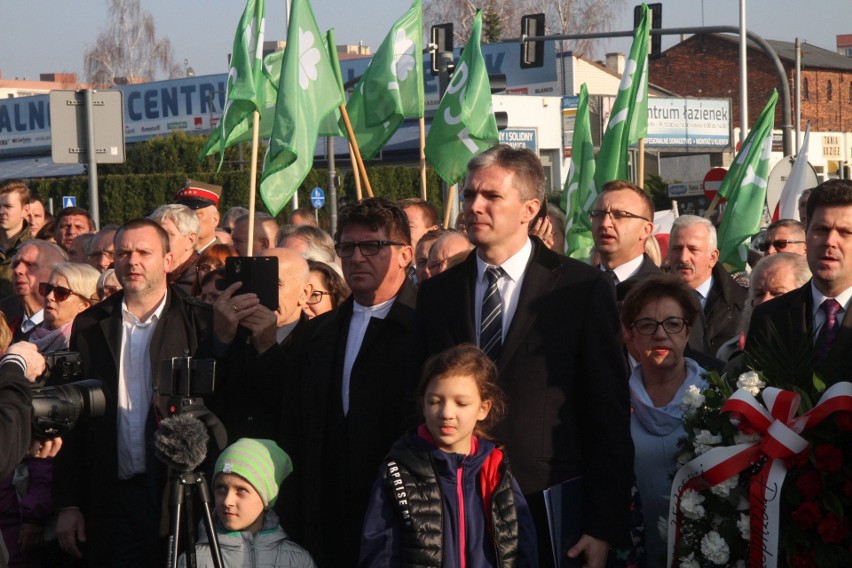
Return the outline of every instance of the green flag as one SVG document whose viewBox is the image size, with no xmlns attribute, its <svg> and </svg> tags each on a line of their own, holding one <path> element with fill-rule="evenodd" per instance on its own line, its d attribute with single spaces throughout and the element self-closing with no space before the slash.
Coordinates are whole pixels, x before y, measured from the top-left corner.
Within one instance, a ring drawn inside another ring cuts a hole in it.
<svg viewBox="0 0 852 568">
<path fill-rule="evenodd" d="M 340 125 L 340 111 L 336 107 L 335 110 L 329 113 L 322 121 L 319 127 L 318 133 L 322 136 L 341 137 L 345 137 L 345 134 Z M 326 34 L 324 41 L 338 85 L 340 92 L 344 93 L 342 75 L 340 69 L 339 62 L 337 54 L 335 38 L 333 29 L 329 29 Z"/>
<path fill-rule="evenodd" d="M 442 179 L 452 184 L 458 182 L 465 174 L 467 164 L 472 157 L 497 144 L 498 132 L 493 112 L 489 78 L 480 47 L 482 12 L 478 10 L 474 21 L 470 38 L 461 55 L 450 83 L 439 104 L 427 136 L 425 150 L 426 156 Z"/>
<path fill-rule="evenodd" d="M 646 136 L 647 130 L 647 92 L 648 70 L 649 12 L 647 5 L 643 3 L 641 21 L 635 31 L 629 57 L 625 65 L 619 88 L 601 144 L 595 177 L 597 187 L 601 187 L 611 180 L 628 180 L 628 147 Z"/>
<path fill-rule="evenodd" d="M 265 139 L 271 136 L 273 122 L 282 62 L 284 51 L 277 51 L 266 56 L 263 61 L 262 80 L 259 85 L 258 102 L 260 110 L 260 128 L 259 137 Z M 252 138 L 252 115 L 248 114 L 238 123 L 234 125 L 229 137 L 228 147 L 241 142 L 250 142 Z M 200 160 L 219 151 L 221 139 L 221 127 L 212 131 L 199 155 Z"/>
<path fill-rule="evenodd" d="M 772 135 L 778 92 L 774 89 L 766 105 L 743 143 L 741 148 L 725 177 L 719 190 L 719 196 L 728 201 L 718 233 L 719 260 L 730 273 L 745 270 L 749 240 L 759 230 L 766 200 L 767 179 L 769 172 L 769 162 L 772 146 Z"/>
<path fill-rule="evenodd" d="M 319 125 L 327 114 L 343 103 L 343 97 L 327 50 L 324 45 L 308 0 L 292 0 L 287 44 L 282 65 L 273 129 L 264 164 L 264 169 L 260 189 L 261 196 L 269 211 L 275 216 L 291 198 L 303 181 L 312 166 Z"/>
<path fill-rule="evenodd" d="M 566 212 L 565 253 L 570 257 L 588 261 L 591 249 L 594 244 L 588 212 L 592 207 L 597 197 L 594 178 L 595 170 L 594 149 L 591 135 L 588 104 L 588 91 L 585 82 L 581 87 L 574 125 L 571 160 L 568 174 L 562 196 L 561 207 Z"/>
<path fill-rule="evenodd" d="M 422 117 L 424 112 L 424 82 L 422 64 L 422 13 L 421 0 L 415 0 L 411 7 L 393 26 L 355 87 L 346 107 L 361 154 L 366 159 L 372 158 L 383 147 L 406 118 Z"/>
<path fill-rule="evenodd" d="M 235 34 L 230 67 L 228 72 L 226 101 L 218 129 L 211 131 L 211 139 L 218 130 L 218 151 L 220 155 L 219 168 L 221 167 L 225 149 L 235 143 L 240 135 L 239 128 L 248 118 L 250 128 L 254 111 L 260 109 L 259 94 L 261 88 L 262 78 L 265 0 L 247 0 L 246 6 Z"/>
</svg>

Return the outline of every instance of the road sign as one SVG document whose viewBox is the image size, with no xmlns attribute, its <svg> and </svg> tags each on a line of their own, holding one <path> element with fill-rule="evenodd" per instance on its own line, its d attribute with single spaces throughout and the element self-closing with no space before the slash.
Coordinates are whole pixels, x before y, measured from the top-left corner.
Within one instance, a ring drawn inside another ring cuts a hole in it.
<svg viewBox="0 0 852 568">
<path fill-rule="evenodd" d="M 310 197 L 312 206 L 316 209 L 319 209 L 323 207 L 325 202 L 325 196 L 323 191 L 320 187 L 316 187 L 312 189 Z"/>
<path fill-rule="evenodd" d="M 55 90 L 50 92 L 49 105 L 50 109 L 52 157 L 55 163 L 89 163 L 89 152 L 87 138 L 87 116 L 83 91 Z M 91 126 L 93 130 L 94 154 L 96 163 L 123 163 L 125 158 L 123 100 L 121 92 L 116 90 L 93 91 Z"/>
<path fill-rule="evenodd" d="M 62 208 L 73 207 L 77 207 L 77 201 L 75 196 L 62 196 Z"/>
<path fill-rule="evenodd" d="M 707 199 L 711 201 L 714 199 L 718 191 L 727 172 L 727 168 L 718 167 L 716 168 L 711 168 L 705 176 L 702 183 L 702 188 Z"/>
</svg>

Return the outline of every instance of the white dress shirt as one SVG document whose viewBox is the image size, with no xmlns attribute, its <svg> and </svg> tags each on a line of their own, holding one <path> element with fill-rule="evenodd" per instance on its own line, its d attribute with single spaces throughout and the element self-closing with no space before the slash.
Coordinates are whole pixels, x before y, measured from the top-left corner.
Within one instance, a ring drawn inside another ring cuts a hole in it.
<svg viewBox="0 0 852 568">
<path fill-rule="evenodd" d="M 118 397 L 118 447 L 119 479 L 127 479 L 146 472 L 145 445 L 145 429 L 148 413 L 151 407 L 153 396 L 153 383 L 150 354 L 150 345 L 157 323 L 161 316 L 166 303 L 167 293 L 153 314 L 146 321 L 141 321 L 134 315 L 128 311 L 125 301 L 121 302 L 122 318 L 122 332 L 120 350 Z"/>
<path fill-rule="evenodd" d="M 823 294 L 814 286 L 813 281 L 811 281 L 811 289 L 813 301 L 812 313 L 813 321 L 813 341 L 815 342 L 819 336 L 820 332 L 826 321 L 826 314 L 821 308 L 822 303 L 827 299 L 832 298 Z M 834 297 L 841 307 L 836 316 L 838 325 L 841 325 L 846 314 L 850 306 L 850 299 L 852 299 L 852 287 L 845 289 L 841 294 Z"/>
<path fill-rule="evenodd" d="M 516 253 L 508 259 L 500 266 L 506 274 L 497 281 L 497 286 L 500 294 L 502 309 L 502 339 L 505 340 L 511 321 L 516 309 L 526 267 L 532 254 L 532 244 L 528 238 L 525 245 Z M 477 255 L 476 259 L 477 265 L 477 274 L 474 303 L 474 320 L 477 338 L 479 338 L 481 323 L 482 300 L 489 285 L 485 270 L 491 266 L 485 262 Z"/>
<path fill-rule="evenodd" d="M 20 327 L 20 328 L 23 333 L 28 333 L 44 321 L 44 309 L 41 309 L 28 318 L 24 313 Z"/>
<path fill-rule="evenodd" d="M 644 259 L 644 255 L 639 255 L 639 256 L 610 270 L 614 273 L 619 283 L 623 282 L 627 280 L 638 272 Z M 606 272 L 608 269 L 602 264 L 599 265 L 600 270 Z"/>
<path fill-rule="evenodd" d="M 713 277 L 711 276 L 700 285 L 696 289 L 700 296 L 700 302 L 702 310 L 705 308 L 707 301 L 708 296 L 712 288 L 713 282 Z"/>
</svg>

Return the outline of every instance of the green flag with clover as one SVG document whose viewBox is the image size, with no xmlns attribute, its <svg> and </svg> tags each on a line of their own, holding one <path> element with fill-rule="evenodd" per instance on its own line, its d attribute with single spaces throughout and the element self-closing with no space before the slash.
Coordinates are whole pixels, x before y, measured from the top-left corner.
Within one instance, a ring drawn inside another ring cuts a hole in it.
<svg viewBox="0 0 852 568">
<path fill-rule="evenodd" d="M 585 83 L 581 85 L 574 127 L 570 166 L 562 196 L 561 207 L 566 212 L 565 253 L 570 257 L 588 261 L 591 249 L 594 244 L 588 212 L 592 207 L 597 197 L 594 177 L 595 171 L 594 148 L 591 135 L 588 104 L 589 100 L 587 87 Z"/>
<path fill-rule="evenodd" d="M 345 137 L 344 131 L 340 125 L 340 111 L 336 108 L 326 116 L 321 123 L 318 132 L 320 136 Z M 340 69 L 333 29 L 329 29 L 324 38 L 324 42 L 338 85 L 340 92 L 344 92 L 342 76 Z"/>
<path fill-rule="evenodd" d="M 361 154 L 367 160 L 377 154 L 403 122 L 405 118 L 418 118 L 424 115 L 424 81 L 422 65 L 422 11 L 421 0 L 415 0 L 411 7 L 393 26 L 355 87 L 346 107 Z"/>
<path fill-rule="evenodd" d="M 260 138 L 269 138 L 271 135 L 281 69 L 284 51 L 276 51 L 266 56 L 263 61 L 262 79 L 259 85 L 258 102 L 260 110 Z M 238 123 L 234 125 L 230 133 L 228 147 L 241 142 L 252 142 L 252 114 L 248 114 Z M 199 155 L 200 160 L 219 151 L 219 145 L 221 141 L 221 128 L 213 130 Z"/>
<path fill-rule="evenodd" d="M 751 237 L 759 231 L 766 199 L 767 179 L 770 171 L 769 160 L 772 148 L 772 134 L 778 94 L 775 88 L 766 105 L 742 145 L 740 150 L 725 176 L 718 193 L 720 198 L 728 199 L 724 215 L 717 234 L 719 254 L 719 260 L 729 273 L 745 270 L 749 241 Z"/>
<path fill-rule="evenodd" d="M 497 144 L 498 140 L 498 130 L 493 112 L 489 78 L 480 46 L 482 11 L 478 10 L 474 21 L 470 38 L 461 55 L 450 83 L 439 104 L 427 136 L 425 150 L 426 156 L 442 179 L 451 184 L 456 183 L 465 175 L 467 163 L 472 157 Z"/>
<path fill-rule="evenodd" d="M 248 0 L 234 38 L 230 67 L 228 72 L 226 100 L 219 126 L 211 132 L 208 147 L 212 141 L 219 143 L 214 149 L 220 153 L 219 169 L 221 167 L 225 149 L 238 142 L 244 123 L 248 122 L 250 130 L 254 111 L 260 109 L 259 94 L 262 88 L 263 74 L 263 56 L 265 0 Z"/>
<path fill-rule="evenodd" d="M 615 180 L 628 180 L 628 147 L 647 135 L 648 44 L 649 40 L 649 10 L 647 4 L 642 4 L 642 17 L 635 31 L 630 53 L 623 72 L 619 88 L 602 141 L 596 164 L 595 180 L 597 187 L 602 187 L 605 183 Z"/>
<path fill-rule="evenodd" d="M 307 0 L 293 0 L 287 38 L 287 44 L 282 65 L 273 128 L 264 163 L 264 168 L 260 189 L 261 196 L 271 214 L 276 215 L 293 196 L 311 168 L 317 141 L 319 127 L 325 116 L 343 103 L 343 97 L 329 55 L 317 26 L 313 12 Z"/>
</svg>

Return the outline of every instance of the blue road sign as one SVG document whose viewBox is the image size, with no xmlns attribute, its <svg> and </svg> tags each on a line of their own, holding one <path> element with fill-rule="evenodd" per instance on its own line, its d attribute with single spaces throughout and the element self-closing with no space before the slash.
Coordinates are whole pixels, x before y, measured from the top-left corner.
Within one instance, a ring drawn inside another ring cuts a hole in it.
<svg viewBox="0 0 852 568">
<path fill-rule="evenodd" d="M 77 205 L 77 200 L 75 196 L 63 196 L 62 199 L 62 206 L 63 208 L 70 207 L 76 207 Z"/>
<path fill-rule="evenodd" d="M 318 187 L 314 187 L 311 192 L 311 198 L 310 196 L 312 206 L 316 209 L 319 209 L 323 207 L 325 202 L 325 196 L 323 190 Z"/>
</svg>

